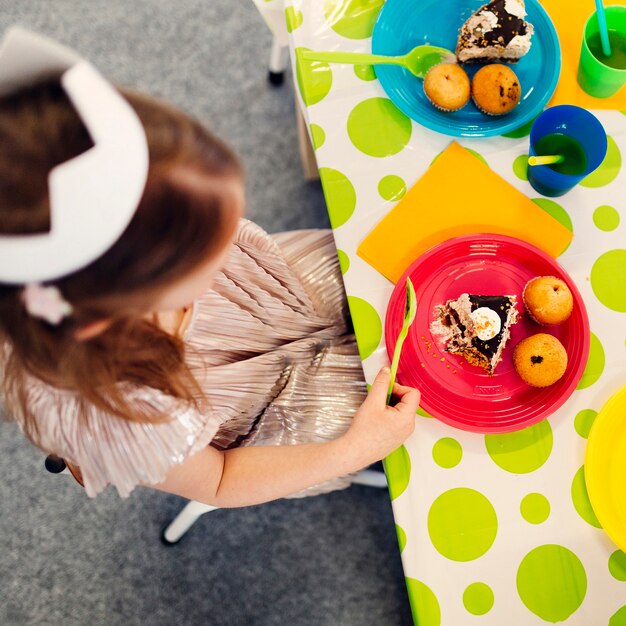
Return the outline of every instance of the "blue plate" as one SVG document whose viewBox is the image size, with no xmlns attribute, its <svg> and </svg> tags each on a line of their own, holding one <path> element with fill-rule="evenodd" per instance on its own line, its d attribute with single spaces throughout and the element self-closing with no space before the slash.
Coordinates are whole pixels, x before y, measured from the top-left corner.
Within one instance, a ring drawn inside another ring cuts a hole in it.
<svg viewBox="0 0 626 626">
<path fill-rule="evenodd" d="M 526 0 L 527 21 L 535 26 L 530 51 L 516 64 L 510 65 L 520 80 L 522 91 L 520 103 L 511 113 L 501 116 L 487 116 L 478 111 L 471 100 L 463 109 L 453 113 L 443 113 L 430 104 L 423 91 L 423 82 L 401 66 L 380 65 L 375 68 L 378 79 L 389 97 L 402 112 L 424 126 L 441 133 L 454 136 L 483 137 L 498 135 L 512 131 L 530 121 L 542 111 L 556 88 L 561 66 L 560 46 L 555 29 L 549 17 L 537 0 Z M 374 54 L 403 55 L 417 45 L 429 44 L 455 50 L 460 27 L 484 2 L 472 0 L 388 0 L 380 12 L 372 34 L 372 50 Z M 471 78 L 481 65 L 472 64 L 464 66 Z"/>
</svg>

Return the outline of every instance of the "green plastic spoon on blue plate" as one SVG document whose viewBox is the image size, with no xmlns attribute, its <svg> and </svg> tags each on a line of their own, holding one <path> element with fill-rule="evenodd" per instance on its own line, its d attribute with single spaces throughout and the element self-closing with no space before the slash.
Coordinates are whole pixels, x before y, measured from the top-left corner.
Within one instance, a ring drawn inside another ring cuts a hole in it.
<svg viewBox="0 0 626 626">
<path fill-rule="evenodd" d="M 414 48 L 405 55 L 397 56 L 391 56 L 334 51 L 329 52 L 313 51 L 304 51 L 300 53 L 302 59 L 310 61 L 321 61 L 335 63 L 381 65 L 386 64 L 403 66 L 418 78 L 424 78 L 425 74 L 434 66 L 445 62 L 452 63 L 456 62 L 455 54 L 449 50 L 439 47 L 427 45 L 421 45 Z"/>
<path fill-rule="evenodd" d="M 406 284 L 406 290 L 405 309 L 403 323 L 400 333 L 397 339 L 392 360 L 390 374 L 391 378 L 387 396 L 387 405 L 390 402 L 402 348 L 404 341 L 408 334 L 409 329 L 415 319 L 417 306 L 415 291 L 411 279 L 407 277 Z"/>
</svg>

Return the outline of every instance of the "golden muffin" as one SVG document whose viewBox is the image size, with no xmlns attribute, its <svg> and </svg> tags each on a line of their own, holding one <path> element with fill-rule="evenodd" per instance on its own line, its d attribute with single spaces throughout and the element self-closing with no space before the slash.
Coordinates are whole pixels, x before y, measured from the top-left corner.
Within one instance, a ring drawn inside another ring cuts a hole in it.
<svg viewBox="0 0 626 626">
<path fill-rule="evenodd" d="M 547 387 L 557 382 L 564 374 L 567 368 L 568 358 L 565 348 L 557 338 L 545 333 L 539 333 L 528 337 L 519 342 L 514 350 L 513 358 L 515 370 L 525 383 L 535 387 Z"/>
<path fill-rule="evenodd" d="M 565 281 L 553 276 L 542 276 L 534 278 L 526 284 L 523 293 L 524 304 L 530 317 L 540 324 L 551 325 L 560 324 L 569 318 L 573 310 L 573 296 Z"/>
<path fill-rule="evenodd" d="M 425 76 L 423 86 L 425 95 L 434 106 L 443 112 L 451 112 L 459 110 L 470 100 L 470 81 L 465 71 L 458 65 L 451 63 L 442 63 L 431 68 Z"/>
<path fill-rule="evenodd" d="M 520 100 L 521 94 L 521 86 L 518 78 L 510 67 L 500 64 L 491 64 L 482 68 L 475 74 L 471 84 L 471 96 L 477 108 L 485 114 L 495 116 L 506 114 L 513 110 Z"/>
</svg>

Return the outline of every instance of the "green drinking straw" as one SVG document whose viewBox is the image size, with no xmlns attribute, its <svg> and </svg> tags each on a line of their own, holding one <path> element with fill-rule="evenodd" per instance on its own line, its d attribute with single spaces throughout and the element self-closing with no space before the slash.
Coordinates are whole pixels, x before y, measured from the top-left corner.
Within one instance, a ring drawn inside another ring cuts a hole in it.
<svg viewBox="0 0 626 626">
<path fill-rule="evenodd" d="M 391 377 L 387 397 L 387 405 L 390 402 L 395 381 L 398 366 L 403 343 L 407 336 L 409 329 L 415 318 L 417 305 L 414 287 L 411 280 L 407 276 L 406 285 L 406 291 L 405 308 L 403 324 L 394 349 L 390 373 Z"/>
<path fill-rule="evenodd" d="M 605 11 L 602 0 L 595 0 L 598 23 L 598 28 L 600 36 L 602 50 L 605 57 L 610 57 L 612 53 L 610 45 L 608 30 L 606 19 Z"/>
<path fill-rule="evenodd" d="M 528 165 L 532 166 L 545 165 L 555 164 L 562 163 L 566 158 L 562 155 L 546 155 L 544 156 L 533 156 L 529 157 L 528 161 Z"/>
</svg>

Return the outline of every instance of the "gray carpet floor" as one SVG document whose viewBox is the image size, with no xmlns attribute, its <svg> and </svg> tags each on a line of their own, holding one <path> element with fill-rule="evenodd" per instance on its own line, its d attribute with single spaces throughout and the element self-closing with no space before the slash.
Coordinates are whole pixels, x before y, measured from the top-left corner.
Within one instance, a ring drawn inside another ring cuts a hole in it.
<svg viewBox="0 0 626 626">
<path fill-rule="evenodd" d="M 165 548 L 159 541 L 160 528 L 184 506 L 181 499 L 140 488 L 126 501 L 109 491 L 91 501 L 69 477 L 49 475 L 43 468 L 43 454 L 24 441 L 13 423 L 0 423 L 0 622 L 1 626 L 46 625 L 244 625 L 401 625 L 411 622 L 387 491 L 355 486 L 344 491 L 302 500 L 284 500 L 252 508 L 215 511 L 204 516 L 177 547 Z M 277 90 L 266 83 L 270 35 L 250 0 L 149 0 L 94 2 L 79 0 L 0 0 L 0 31 L 15 22 L 51 35 L 77 48 L 116 82 L 166 99 L 198 117 L 238 150 L 247 170 L 248 216 L 271 232 L 328 225 L 320 184 L 305 182 L 299 164 L 291 80 Z"/>
</svg>

